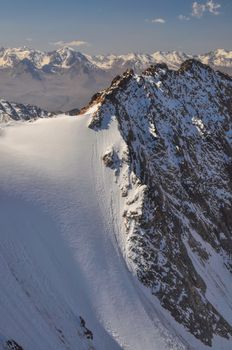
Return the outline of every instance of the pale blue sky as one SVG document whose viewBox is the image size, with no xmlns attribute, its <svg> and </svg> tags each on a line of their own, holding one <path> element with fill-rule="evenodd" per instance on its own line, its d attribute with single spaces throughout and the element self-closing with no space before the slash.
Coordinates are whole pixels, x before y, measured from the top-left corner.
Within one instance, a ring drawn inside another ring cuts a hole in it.
<svg viewBox="0 0 232 350">
<path fill-rule="evenodd" d="M 4 1 L 0 0 L 0 46 L 10 47 L 27 46 L 44 50 L 51 50 L 71 41 L 76 49 L 88 53 L 124 53 L 133 51 L 138 52 L 153 52 L 157 50 L 180 50 L 192 53 L 206 52 L 216 48 L 232 49 L 232 0 L 197 0 L 194 6 L 192 0 L 68 0 L 29 0 L 14 0 Z"/>
</svg>

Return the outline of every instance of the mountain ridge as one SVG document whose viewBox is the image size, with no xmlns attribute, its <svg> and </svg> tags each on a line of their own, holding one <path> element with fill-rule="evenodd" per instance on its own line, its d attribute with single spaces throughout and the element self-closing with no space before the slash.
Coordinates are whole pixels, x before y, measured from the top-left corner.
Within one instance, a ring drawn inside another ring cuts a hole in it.
<svg viewBox="0 0 232 350">
<path fill-rule="evenodd" d="M 110 87 L 94 97 L 90 104 L 82 112 L 86 113 L 96 105 L 96 110 L 88 126 L 94 130 L 107 129 L 109 121 L 113 115 L 118 120 L 120 132 L 128 147 L 124 155 L 118 154 L 116 146 L 112 145 L 103 158 L 104 164 L 114 170 L 122 195 L 129 199 L 123 215 L 127 234 L 127 261 L 143 284 L 150 289 L 152 294 L 159 298 L 162 306 L 170 311 L 172 316 L 205 344 L 211 346 L 215 335 L 230 339 L 232 335 L 232 319 L 222 305 L 224 293 L 229 297 L 230 284 L 228 279 L 232 272 L 232 241 L 231 234 L 232 222 L 230 216 L 232 204 L 232 180 L 231 176 L 232 150 L 231 134 L 232 130 L 232 79 L 193 58 L 184 62 L 177 71 L 170 70 L 165 63 L 152 66 L 139 75 L 130 70 L 114 79 Z M 220 284 L 224 292 L 216 292 Z M 128 174 L 122 170 L 127 164 Z M 137 193 L 134 197 L 129 195 L 131 191 Z M 137 182 L 130 179 L 134 176 L 138 178 Z"/>
<path fill-rule="evenodd" d="M 4 99 L 0 99 L 0 123 L 7 123 L 13 121 L 28 121 L 35 120 L 39 118 L 46 118 L 51 117 L 54 115 L 53 114 L 40 108 L 36 106 L 20 104 L 20 103 L 11 102 L 7 101 Z"/>
</svg>

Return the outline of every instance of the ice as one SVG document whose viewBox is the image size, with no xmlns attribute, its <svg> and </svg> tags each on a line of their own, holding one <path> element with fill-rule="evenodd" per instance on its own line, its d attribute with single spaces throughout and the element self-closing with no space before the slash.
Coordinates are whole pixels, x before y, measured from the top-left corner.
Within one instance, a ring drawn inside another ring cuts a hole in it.
<svg viewBox="0 0 232 350">
<path fill-rule="evenodd" d="M 137 280 L 129 271 L 118 244 L 122 239 L 122 223 L 120 218 L 124 203 L 112 170 L 104 167 L 102 159 L 105 150 L 112 144 L 120 145 L 122 141 L 115 120 L 110 124 L 109 129 L 96 132 L 88 128 L 89 114 L 71 118 L 63 116 L 53 119 L 45 119 L 30 123 L 20 123 L 6 128 L 0 139 L 0 161 L 1 165 L 0 180 L 0 296 L 0 343 L 12 338 L 25 349 L 41 350 L 76 349 L 117 349 L 140 350 L 185 349 L 172 329 L 166 331 L 165 336 L 158 325 L 159 317 L 153 309 L 152 318 L 144 303 Z M 81 334 L 79 316 L 85 320 L 87 326 L 93 333 L 93 341 L 87 339 Z"/>
</svg>

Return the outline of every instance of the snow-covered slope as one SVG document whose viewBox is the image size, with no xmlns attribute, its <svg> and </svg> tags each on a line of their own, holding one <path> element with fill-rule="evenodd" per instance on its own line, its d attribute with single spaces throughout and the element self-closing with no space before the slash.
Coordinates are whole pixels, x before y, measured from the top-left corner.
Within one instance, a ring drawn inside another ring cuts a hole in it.
<svg viewBox="0 0 232 350">
<path fill-rule="evenodd" d="M 232 349 L 231 215 L 231 169 L 232 155 L 231 138 L 232 130 L 231 113 L 232 79 L 194 60 L 189 60 L 177 71 L 170 71 L 165 64 L 151 67 L 140 76 L 128 70 L 123 76 L 115 78 L 110 88 L 94 96 L 90 104 L 76 117 L 61 116 L 53 119 L 40 119 L 32 123 L 21 123 L 1 128 L 0 139 L 0 292 L 0 343 L 3 349 L 11 350 L 16 343 L 24 350 L 65 349 L 181 350 Z"/>
<path fill-rule="evenodd" d="M 111 170 L 103 167 L 102 156 L 107 148 L 114 144 L 122 150 L 126 147 L 118 129 L 116 120 L 112 120 L 108 129 L 96 132 L 88 128 L 91 115 L 71 118 L 63 116 L 58 118 L 39 120 L 33 123 L 24 123 L 2 129 L 0 139 L 0 159 L 1 163 L 0 182 L 0 319 L 0 344 L 6 349 L 3 345 L 10 340 L 20 345 L 24 350 L 95 349 L 119 349 L 138 350 L 142 348 L 151 349 L 186 349 L 171 326 L 166 327 L 154 305 L 152 311 L 149 306 L 149 300 L 139 287 L 135 277 L 129 272 L 118 244 L 122 239 L 123 230 L 122 213 L 124 202 Z"/>
<path fill-rule="evenodd" d="M 86 58 L 83 54 L 72 49 L 67 47 L 62 48 L 55 51 L 48 52 L 44 52 L 36 50 L 31 49 L 26 47 L 20 48 L 0 48 L 0 68 L 11 68 L 15 67 L 18 63 L 26 60 L 30 61 L 33 66 L 38 69 L 48 69 L 47 65 L 51 67 L 50 69 L 57 67 L 62 68 L 68 68 L 72 65 L 78 62 L 82 62 L 91 69 L 91 64 Z"/>
<path fill-rule="evenodd" d="M 25 60 L 26 59 L 30 60 L 33 64 L 39 68 L 46 64 L 46 55 L 42 52 L 37 50 L 33 50 L 29 48 L 25 47 L 21 47 L 23 48 L 1 48 L 0 51 L 0 67 L 3 68 L 12 67 L 21 61 Z"/>
<path fill-rule="evenodd" d="M 4 96 L 8 100 L 35 105 L 50 111 L 65 111 L 75 108 L 79 108 L 87 104 L 92 94 L 109 85 L 110 81 L 118 74 L 122 74 L 127 69 L 134 69 L 135 72 L 140 73 L 152 64 L 165 63 L 172 69 L 178 69 L 183 62 L 187 59 L 194 58 L 210 65 L 215 68 L 227 73 L 232 74 L 232 51 L 228 51 L 221 49 L 216 50 L 206 54 L 198 55 L 191 55 L 176 51 L 165 52 L 157 51 L 152 54 L 140 53 L 132 53 L 121 55 L 103 55 L 91 56 L 78 52 L 71 48 L 65 47 L 49 52 L 44 52 L 25 47 L 21 48 L 0 48 L 0 96 Z"/>
<path fill-rule="evenodd" d="M 199 60 L 203 63 L 211 65 L 215 67 L 219 67 L 230 68 L 232 67 L 232 51 L 228 51 L 224 49 L 217 49 L 206 54 L 200 55 L 198 57 Z"/>
<path fill-rule="evenodd" d="M 28 120 L 34 120 L 38 118 L 46 118 L 52 116 L 52 114 L 36 106 L 26 105 L 10 102 L 3 99 L 0 99 L 0 123 L 13 121 Z"/>
<path fill-rule="evenodd" d="M 193 58 L 198 60 L 204 63 L 209 65 L 215 69 L 219 69 L 223 72 L 232 73 L 232 51 L 228 51 L 223 49 L 218 49 L 205 54 L 195 55 L 187 54 L 182 52 L 174 51 L 170 51 L 165 52 L 161 51 L 154 52 L 153 54 L 139 54 L 131 53 L 123 55 L 111 55 L 87 56 L 90 61 L 98 67 L 107 71 L 111 70 L 117 74 L 121 73 L 127 69 L 133 69 L 135 72 L 140 73 L 151 65 L 159 63 L 166 63 L 170 69 L 178 69 L 185 60 Z"/>
<path fill-rule="evenodd" d="M 152 64 L 161 63 L 166 63 L 170 68 L 177 69 L 184 61 L 193 56 L 179 52 L 175 51 L 171 52 L 164 52 L 158 51 L 151 54 L 141 54 L 131 53 L 123 55 L 87 56 L 92 63 L 105 70 L 113 70 L 117 74 L 121 73 L 127 69 L 132 69 L 138 73 L 147 68 Z"/>
</svg>

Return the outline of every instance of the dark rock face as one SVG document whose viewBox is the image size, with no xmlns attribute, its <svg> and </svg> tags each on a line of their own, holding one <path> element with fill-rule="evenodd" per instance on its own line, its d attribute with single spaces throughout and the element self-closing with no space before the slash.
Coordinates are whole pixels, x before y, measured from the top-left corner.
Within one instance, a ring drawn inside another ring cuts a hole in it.
<svg viewBox="0 0 232 350">
<path fill-rule="evenodd" d="M 6 343 L 4 347 L 5 350 L 23 350 L 23 349 L 16 341 L 12 340 L 8 340 L 7 342 L 6 340 Z"/>
<path fill-rule="evenodd" d="M 36 106 L 26 105 L 18 103 L 9 102 L 4 100 L 0 100 L 0 122 L 8 122 L 14 120 L 14 121 L 25 120 L 25 121 L 39 119 L 37 118 L 42 118 L 51 117 L 52 113 L 46 111 Z"/>
<path fill-rule="evenodd" d="M 41 80 L 41 77 L 40 72 L 34 64 L 28 59 L 26 58 L 16 64 L 15 65 L 11 71 L 10 69 L 10 74 L 14 76 L 19 76 L 24 74 L 25 73 L 31 74 L 30 75 L 34 78 L 32 79 Z"/>
<path fill-rule="evenodd" d="M 75 116 L 79 114 L 80 112 L 81 111 L 77 108 L 70 110 L 65 113 L 67 115 L 71 116 Z"/>
<path fill-rule="evenodd" d="M 92 331 L 91 331 L 86 327 L 86 323 L 84 319 L 80 316 L 79 319 L 80 317 L 80 325 L 83 331 L 83 336 L 86 338 L 90 340 L 93 340 L 93 335 Z"/>
<path fill-rule="evenodd" d="M 94 129 L 100 128 L 108 115 L 116 115 L 121 134 L 128 148 L 128 165 L 139 181 L 145 188 L 142 209 L 140 215 L 135 215 L 129 210 L 123 213 L 128 236 L 129 258 L 135 268 L 139 279 L 159 299 L 162 306 L 168 310 L 174 318 L 205 344 L 210 346 L 215 335 L 227 338 L 232 337 L 232 327 L 217 308 L 207 297 L 208 288 L 207 269 L 213 258 L 217 257 L 224 269 L 231 270 L 232 236 L 232 80 L 227 76 L 217 72 L 195 60 L 189 60 L 182 64 L 178 71 L 171 71 L 164 65 L 152 66 L 139 76 L 130 71 L 113 80 L 111 87 L 97 96 L 96 100 L 100 105 L 89 126 Z M 200 273 L 197 266 L 204 271 Z"/>
</svg>

